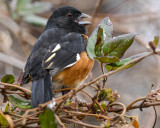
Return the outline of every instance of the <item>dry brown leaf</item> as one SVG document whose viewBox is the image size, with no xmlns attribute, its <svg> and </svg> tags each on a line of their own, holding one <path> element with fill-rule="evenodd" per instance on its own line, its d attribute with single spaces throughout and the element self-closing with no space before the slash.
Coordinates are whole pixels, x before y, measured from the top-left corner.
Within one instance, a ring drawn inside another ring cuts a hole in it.
<svg viewBox="0 0 160 128">
<path fill-rule="evenodd" d="M 139 128 L 139 125 L 138 116 L 134 116 L 136 117 L 132 120 L 131 125 L 135 128 Z"/>
<path fill-rule="evenodd" d="M 126 124 L 121 127 L 123 128 L 139 128 L 139 125 L 138 116 L 134 116 L 133 115 L 132 120 L 130 124 Z"/>
</svg>

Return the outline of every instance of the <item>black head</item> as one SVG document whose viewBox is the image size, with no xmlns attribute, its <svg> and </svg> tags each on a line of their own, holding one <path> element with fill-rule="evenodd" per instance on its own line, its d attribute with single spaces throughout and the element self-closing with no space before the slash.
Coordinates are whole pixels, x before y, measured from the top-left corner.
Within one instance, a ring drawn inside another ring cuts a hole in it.
<svg viewBox="0 0 160 128">
<path fill-rule="evenodd" d="M 48 29 L 54 27 L 60 27 L 62 28 L 69 29 L 74 32 L 85 33 L 85 26 L 91 23 L 87 21 L 80 21 L 84 18 L 89 18 L 91 17 L 81 12 L 77 9 L 73 7 L 65 6 L 67 7 L 63 7 L 58 9 L 53 12 L 53 13 L 50 17 L 47 23 L 46 29 Z"/>
</svg>

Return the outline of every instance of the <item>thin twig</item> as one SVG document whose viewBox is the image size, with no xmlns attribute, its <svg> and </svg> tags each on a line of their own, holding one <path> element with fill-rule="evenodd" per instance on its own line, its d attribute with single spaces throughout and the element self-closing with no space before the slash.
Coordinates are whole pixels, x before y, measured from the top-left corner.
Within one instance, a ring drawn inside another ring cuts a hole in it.
<svg viewBox="0 0 160 128">
<path fill-rule="evenodd" d="M 14 94 L 25 95 L 23 92 L 11 91 L 6 90 L 6 93 L 10 94 Z"/>
<path fill-rule="evenodd" d="M 123 110 L 119 117 L 121 118 L 125 115 L 126 111 L 126 106 L 123 104 L 119 102 L 115 102 L 109 105 L 110 106 L 118 105 L 122 106 Z"/>
<path fill-rule="evenodd" d="M 127 107 L 127 111 L 130 109 L 132 105 L 140 101 L 145 100 L 148 98 L 146 97 L 141 97 L 137 99 L 130 103 Z"/>
<path fill-rule="evenodd" d="M 9 91 L 7 90 L 4 92 L 7 94 L 17 94 L 22 97 L 26 97 L 25 96 L 24 92 Z M 0 88 L 0 89 L 4 89 L 5 88 Z M 1 94 L 3 92 L 1 91 L 0 91 Z"/>
<path fill-rule="evenodd" d="M 14 122 L 19 122 L 22 121 L 24 118 L 28 118 L 37 115 L 43 112 L 43 111 L 40 111 L 27 116 L 28 113 L 27 114 L 24 114 L 24 116 L 19 119 L 16 120 L 14 120 Z M 30 110 L 36 111 L 37 109 L 29 109 Z M 31 112 L 31 111 L 30 111 Z M 25 116 L 26 115 L 26 116 Z"/>
<path fill-rule="evenodd" d="M 80 115 L 89 116 L 93 116 L 97 118 L 103 118 L 107 120 L 108 120 L 112 119 L 110 117 L 99 114 L 93 114 L 89 113 L 85 112 L 87 113 L 73 111 L 62 110 L 63 112 L 77 114 L 77 116 Z M 62 115 L 62 117 L 63 117 L 63 116 Z"/>
<path fill-rule="evenodd" d="M 77 124 L 88 127 L 93 128 L 100 128 L 100 126 L 93 125 L 84 123 L 79 121 L 77 121 L 70 119 L 65 118 L 61 118 L 61 120 L 70 122 L 76 124 Z"/>
<path fill-rule="evenodd" d="M 57 101 L 61 100 L 66 97 L 68 97 L 68 95 L 72 94 L 72 91 L 71 91 L 66 94 L 60 97 L 53 100 L 47 102 L 43 104 L 40 104 L 39 107 L 43 108 L 49 104 L 55 101 Z"/>
<path fill-rule="evenodd" d="M 160 104 L 160 102 L 156 102 L 154 103 L 144 103 L 142 106 L 142 108 L 147 108 L 153 106 L 159 106 Z M 120 112 L 124 109 L 120 108 L 107 108 L 107 111 L 110 112 Z M 134 105 L 129 108 L 128 111 L 130 110 L 139 108 L 141 105 L 141 104 L 137 105 Z"/>
<path fill-rule="evenodd" d="M 22 125 L 25 126 L 26 123 L 27 121 L 27 118 L 31 117 L 32 116 L 40 114 L 41 112 L 43 112 L 43 111 L 40 111 L 32 114 L 34 114 L 28 115 L 28 113 L 37 110 L 37 109 L 34 110 L 34 109 L 32 111 L 29 111 L 28 110 L 25 112 L 24 117 L 22 118 Z M 28 115 L 28 116 L 27 116 Z"/>
<path fill-rule="evenodd" d="M 26 122 L 25 126 L 26 128 L 26 125 L 32 124 L 39 123 L 39 120 L 33 120 Z M 15 125 L 15 128 L 20 127 L 24 127 L 24 125 L 20 123 L 19 123 Z"/>
<path fill-rule="evenodd" d="M 93 85 L 88 86 L 91 87 L 95 89 L 96 90 L 98 90 L 97 87 L 96 87 Z"/>
<path fill-rule="evenodd" d="M 81 91 L 83 92 L 87 95 L 92 99 L 93 98 L 89 93 L 84 90 Z"/>
<path fill-rule="evenodd" d="M 25 62 L 22 61 L 12 56 L 10 56 L 4 53 L 0 52 L 0 61 L 4 62 L 5 63 L 9 64 L 17 68 L 22 70 L 24 68 Z"/>
<path fill-rule="evenodd" d="M 64 101 L 61 101 L 58 105 L 55 110 L 56 113 L 60 107 L 68 98 L 69 97 L 65 97 L 63 100 Z"/>
<path fill-rule="evenodd" d="M 8 113 L 8 115 L 10 115 L 21 118 L 23 117 L 14 113 Z"/>
<path fill-rule="evenodd" d="M 92 16 L 92 22 L 91 20 L 92 24 L 89 29 L 89 34 L 93 28 L 94 22 L 95 22 L 95 18 L 101 5 L 103 1 L 104 0 L 97 0 L 97 2 Z"/>
<path fill-rule="evenodd" d="M 118 105 L 122 106 L 123 110 L 121 114 L 120 114 L 118 118 L 116 118 L 116 119 L 113 123 L 113 125 L 117 124 L 122 118 L 122 116 L 123 118 L 126 112 L 126 106 L 124 104 L 117 102 L 111 104 L 108 106 Z M 116 117 L 111 117 L 114 119 Z"/>
<path fill-rule="evenodd" d="M 74 90 L 76 88 L 64 88 L 65 89 L 52 90 L 55 92 L 59 92 L 63 91 Z"/>
<path fill-rule="evenodd" d="M 56 119 L 58 123 L 61 127 L 61 128 L 65 128 L 65 126 L 57 115 L 55 114 Z"/>
<path fill-rule="evenodd" d="M 100 108 L 101 112 L 107 116 L 109 115 L 104 111 L 104 110 L 100 104 L 99 104 L 97 100 L 94 100 L 94 101 L 98 106 Z"/>
<path fill-rule="evenodd" d="M 104 70 L 103 63 L 100 63 L 100 66 L 103 74 L 105 74 Z M 103 89 L 105 86 L 105 82 L 106 84 L 107 79 L 105 76 L 103 79 Z"/>
<path fill-rule="evenodd" d="M 31 94 L 31 91 L 25 88 L 21 87 L 17 85 L 4 83 L 2 82 L 0 82 L 0 85 L 8 86 L 16 88 L 24 92 L 26 92 L 30 94 Z"/>
<path fill-rule="evenodd" d="M 84 123 L 80 120 L 75 116 L 73 116 L 73 119 L 76 119 L 74 120 Z M 82 126 L 82 128 L 86 128 L 86 126 Z M 76 128 L 76 124 L 75 127 Z"/>
<path fill-rule="evenodd" d="M 26 41 L 26 42 L 32 46 L 34 45 L 37 39 L 31 34 L 26 31 L 27 30 L 21 30 L 23 31 L 20 30 L 20 26 L 13 20 L 9 17 L 5 15 L 1 14 L 0 15 L 0 20 L 1 18 L 0 23 L 12 32 L 18 39 L 22 39 Z M 21 36 L 20 35 L 21 32 Z"/>
</svg>

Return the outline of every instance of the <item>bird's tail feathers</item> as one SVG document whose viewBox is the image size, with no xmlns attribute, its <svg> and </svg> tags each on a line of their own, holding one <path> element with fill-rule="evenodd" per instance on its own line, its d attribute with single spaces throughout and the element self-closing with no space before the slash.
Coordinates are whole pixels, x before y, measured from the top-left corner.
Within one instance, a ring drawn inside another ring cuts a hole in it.
<svg viewBox="0 0 160 128">
<path fill-rule="evenodd" d="M 51 77 L 49 73 L 45 78 L 37 79 L 39 80 L 34 80 L 32 83 L 32 87 L 31 102 L 31 106 L 34 108 L 38 106 L 38 104 L 42 104 L 48 101 L 52 100 L 53 92 L 52 94 L 52 89 L 51 85 L 52 87 Z"/>
</svg>

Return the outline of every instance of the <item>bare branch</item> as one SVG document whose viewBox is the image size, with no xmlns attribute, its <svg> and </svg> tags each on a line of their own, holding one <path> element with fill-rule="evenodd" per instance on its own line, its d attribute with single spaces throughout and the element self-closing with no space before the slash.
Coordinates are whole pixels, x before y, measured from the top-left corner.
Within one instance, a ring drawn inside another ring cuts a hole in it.
<svg viewBox="0 0 160 128">
<path fill-rule="evenodd" d="M 25 62 L 22 61 L 18 59 L 8 55 L 1 52 L 0 53 L 0 61 L 4 62 L 5 63 L 9 64 L 17 68 L 22 70 L 24 68 Z"/>
<path fill-rule="evenodd" d="M 61 118 L 61 120 L 70 122 L 76 124 L 77 124 L 88 127 L 93 128 L 100 128 L 100 126 L 93 125 L 84 123 L 79 121 L 77 121 L 70 119 L 65 118 Z"/>
<path fill-rule="evenodd" d="M 24 92 L 26 92 L 30 94 L 31 94 L 31 91 L 27 89 L 17 85 L 4 83 L 2 82 L 0 82 L 0 85 L 8 86 L 16 88 Z"/>
</svg>

